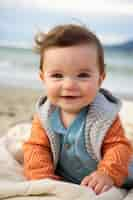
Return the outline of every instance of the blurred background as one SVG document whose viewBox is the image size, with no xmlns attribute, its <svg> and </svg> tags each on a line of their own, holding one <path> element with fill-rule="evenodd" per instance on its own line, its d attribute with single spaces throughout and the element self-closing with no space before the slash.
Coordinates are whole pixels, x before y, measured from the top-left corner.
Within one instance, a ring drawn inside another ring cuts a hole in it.
<svg viewBox="0 0 133 200">
<path fill-rule="evenodd" d="M 105 62 L 107 66 L 107 77 L 103 85 L 117 95 L 123 98 L 129 99 L 133 98 L 133 0 L 56 0 L 0 0 L 0 92 L 1 103 L 3 98 L 3 103 L 0 108 L 0 115 L 4 123 L 4 117 L 9 119 L 15 116 L 18 120 L 17 114 L 18 110 L 15 111 L 15 107 L 11 98 L 15 98 L 15 96 L 25 94 L 25 97 L 15 100 L 23 103 L 19 106 L 19 110 L 23 110 L 24 100 L 28 95 L 32 97 L 35 92 L 26 93 L 26 89 L 30 88 L 30 91 L 38 91 L 42 89 L 41 83 L 38 77 L 39 65 L 39 55 L 35 54 L 32 49 L 34 45 L 34 36 L 38 31 L 42 31 L 46 32 L 55 25 L 67 23 L 73 23 L 85 25 L 95 32 L 102 42 L 105 50 Z M 27 103 L 29 99 L 26 101 L 26 105 L 31 105 Z M 25 113 L 29 113 L 26 109 Z"/>
<path fill-rule="evenodd" d="M 39 31 L 47 32 L 52 27 L 59 24 L 70 23 L 82 24 L 88 27 L 98 35 L 104 45 L 105 51 L 105 62 L 107 66 L 108 75 L 104 85 L 112 91 L 121 95 L 133 95 L 133 90 L 131 86 L 133 86 L 133 1 L 129 0 L 105 0 L 107 1 L 99 0 L 88 1 L 82 0 L 41 0 L 1 0 L 0 3 L 0 85 L 20 86 L 25 87 L 40 88 L 41 86 L 37 76 L 39 61 L 39 56 L 33 53 L 32 48 L 34 44 L 34 36 Z"/>
</svg>

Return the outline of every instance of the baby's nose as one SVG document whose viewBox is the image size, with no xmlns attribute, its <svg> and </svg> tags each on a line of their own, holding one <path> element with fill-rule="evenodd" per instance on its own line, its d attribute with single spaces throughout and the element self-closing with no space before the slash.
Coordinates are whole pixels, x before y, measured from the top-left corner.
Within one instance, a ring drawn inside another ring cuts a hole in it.
<svg viewBox="0 0 133 200">
<path fill-rule="evenodd" d="M 63 80 L 63 85 L 64 89 L 68 89 L 71 90 L 77 88 L 77 81 L 72 77 L 65 77 L 64 82 Z"/>
</svg>

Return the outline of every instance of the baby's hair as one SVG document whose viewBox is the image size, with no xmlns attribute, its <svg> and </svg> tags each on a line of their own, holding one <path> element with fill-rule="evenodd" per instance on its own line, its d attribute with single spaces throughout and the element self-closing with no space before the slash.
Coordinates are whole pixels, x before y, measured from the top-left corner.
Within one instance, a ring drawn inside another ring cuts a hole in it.
<svg viewBox="0 0 133 200">
<path fill-rule="evenodd" d="M 100 41 L 94 33 L 84 26 L 71 24 L 64 24 L 66 25 L 61 25 L 57 26 L 50 30 L 47 34 L 42 32 L 38 33 L 35 38 L 36 48 L 36 49 L 40 54 L 40 69 L 42 72 L 43 68 L 44 53 L 47 49 L 51 48 L 56 47 L 66 47 L 83 44 L 91 44 L 96 46 L 98 55 L 98 59 L 100 71 L 100 73 L 103 73 L 105 71 L 104 58 L 104 53 L 102 45 Z"/>
</svg>

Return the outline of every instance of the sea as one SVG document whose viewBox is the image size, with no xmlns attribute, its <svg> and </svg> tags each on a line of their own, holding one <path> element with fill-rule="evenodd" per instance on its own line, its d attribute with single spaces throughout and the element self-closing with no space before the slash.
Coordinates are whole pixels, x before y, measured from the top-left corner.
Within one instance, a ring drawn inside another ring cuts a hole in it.
<svg viewBox="0 0 133 200">
<path fill-rule="evenodd" d="M 39 55 L 35 53 L 32 49 L 22 48 L 11 47 L 5 46 L 7 47 L 0 47 L 0 86 L 13 87 L 18 87 L 38 89 L 42 89 L 43 87 L 38 75 L 39 73 Z M 129 98 L 133 98 L 133 52 L 131 52 L 115 49 L 111 49 L 105 48 L 105 59 L 106 69 L 107 73 L 105 81 L 103 83 L 102 87 L 109 89 L 111 92 L 119 96 L 121 96 Z"/>
</svg>

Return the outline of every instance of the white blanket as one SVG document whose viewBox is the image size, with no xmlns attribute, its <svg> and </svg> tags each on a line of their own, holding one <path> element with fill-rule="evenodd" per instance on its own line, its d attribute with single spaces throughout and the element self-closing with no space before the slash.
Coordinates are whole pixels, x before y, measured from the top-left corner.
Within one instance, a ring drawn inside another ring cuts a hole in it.
<svg viewBox="0 0 133 200">
<path fill-rule="evenodd" d="M 56 181 L 48 179 L 43 180 L 31 181 L 27 181 L 23 175 L 23 159 L 22 146 L 23 142 L 27 140 L 29 136 L 30 132 L 31 124 L 29 123 L 20 123 L 10 129 L 7 134 L 0 139 L 0 199 L 17 200 L 75 200 L 129 200 L 133 200 L 133 190 L 127 191 L 123 189 L 119 189 L 114 187 L 107 192 L 97 195 L 89 188 L 73 184 L 67 183 L 60 181 Z"/>
</svg>

